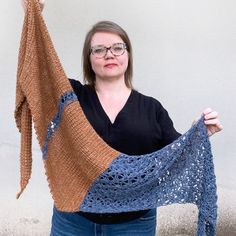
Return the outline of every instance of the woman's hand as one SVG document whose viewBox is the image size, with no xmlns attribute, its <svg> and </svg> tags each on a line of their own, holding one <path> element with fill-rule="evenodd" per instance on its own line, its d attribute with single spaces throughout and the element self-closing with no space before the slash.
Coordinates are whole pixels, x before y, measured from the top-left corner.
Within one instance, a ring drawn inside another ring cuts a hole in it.
<svg viewBox="0 0 236 236">
<path fill-rule="evenodd" d="M 204 123 L 206 124 L 207 128 L 208 136 L 211 136 L 217 132 L 221 131 L 223 128 L 223 127 L 220 122 L 218 118 L 218 114 L 217 112 L 212 110 L 211 108 L 208 108 L 204 110 L 202 115 L 204 116 Z"/>
<path fill-rule="evenodd" d="M 26 12 L 28 1 L 29 0 L 21 0 L 21 1 L 23 7 L 25 13 Z M 45 0 L 39 0 L 40 6 L 41 6 L 41 10 L 43 10 L 45 4 Z"/>
<path fill-rule="evenodd" d="M 212 110 L 211 108 L 207 108 L 202 112 L 202 116 L 204 116 L 204 123 L 206 124 L 208 135 L 209 137 L 216 133 L 217 132 L 221 131 L 223 128 L 223 127 L 220 122 L 218 118 L 218 114 L 217 112 Z M 194 122 L 195 124 L 198 119 L 197 119 Z"/>
</svg>

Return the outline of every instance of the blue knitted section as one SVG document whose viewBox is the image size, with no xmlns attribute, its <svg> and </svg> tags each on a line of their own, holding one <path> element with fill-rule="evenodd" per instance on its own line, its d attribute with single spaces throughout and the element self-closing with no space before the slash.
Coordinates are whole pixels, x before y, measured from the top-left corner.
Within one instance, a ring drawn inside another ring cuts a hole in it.
<svg viewBox="0 0 236 236">
<path fill-rule="evenodd" d="M 47 134 L 45 142 L 42 149 L 43 158 L 44 160 L 46 159 L 48 144 L 52 136 L 59 124 L 61 120 L 63 109 L 72 102 L 77 101 L 77 97 L 74 91 L 69 91 L 62 95 L 59 99 L 57 112 L 55 116 L 50 123 L 47 130 Z"/>
<path fill-rule="evenodd" d="M 217 212 L 217 205 L 216 184 L 212 157 L 211 148 L 203 118 L 201 118 L 191 129 L 171 144 L 158 151 L 149 154 L 137 156 L 131 156 L 122 154 L 112 162 L 109 168 L 102 174 L 98 177 L 89 190 L 79 210 L 84 212 L 105 213 L 115 213 L 155 208 L 161 206 L 177 203 L 195 203 L 199 209 L 198 226 L 197 236 L 209 235 L 210 236 L 215 235 Z"/>
</svg>

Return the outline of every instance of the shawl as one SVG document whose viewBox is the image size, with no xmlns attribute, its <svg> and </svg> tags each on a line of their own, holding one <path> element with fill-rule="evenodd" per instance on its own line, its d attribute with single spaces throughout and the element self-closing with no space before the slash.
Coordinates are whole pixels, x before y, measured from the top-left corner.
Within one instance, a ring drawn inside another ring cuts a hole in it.
<svg viewBox="0 0 236 236">
<path fill-rule="evenodd" d="M 134 156 L 121 153 L 108 146 L 98 135 L 87 120 L 63 69 L 52 43 L 46 26 L 41 14 L 41 10 L 37 0 L 29 0 L 22 31 L 19 53 L 16 88 L 16 99 L 15 118 L 17 126 L 21 134 L 21 148 L 20 157 L 21 179 L 20 183 L 21 189 L 17 196 L 17 199 L 26 187 L 31 175 L 32 156 L 31 145 L 33 123 L 39 145 L 41 149 L 49 187 L 57 209 L 62 211 L 69 212 L 81 211 L 99 213 L 115 213 L 148 209 L 175 203 L 191 203 L 196 204 L 199 210 L 197 235 L 215 235 L 216 228 L 217 206 L 216 183 L 211 148 L 203 117 L 188 131 L 171 144 L 158 151 L 144 155 Z"/>
</svg>

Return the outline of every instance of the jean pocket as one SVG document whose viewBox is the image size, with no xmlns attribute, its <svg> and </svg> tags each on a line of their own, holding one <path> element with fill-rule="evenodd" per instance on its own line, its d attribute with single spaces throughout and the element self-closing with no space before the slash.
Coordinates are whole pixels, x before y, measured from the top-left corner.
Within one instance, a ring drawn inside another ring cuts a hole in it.
<svg viewBox="0 0 236 236">
<path fill-rule="evenodd" d="M 151 221 L 156 220 L 156 216 L 149 216 L 147 217 L 140 217 L 139 220 L 142 221 Z"/>
<path fill-rule="evenodd" d="M 145 215 L 140 217 L 139 220 L 142 221 L 156 221 L 156 209 L 152 209 L 145 214 Z"/>
</svg>

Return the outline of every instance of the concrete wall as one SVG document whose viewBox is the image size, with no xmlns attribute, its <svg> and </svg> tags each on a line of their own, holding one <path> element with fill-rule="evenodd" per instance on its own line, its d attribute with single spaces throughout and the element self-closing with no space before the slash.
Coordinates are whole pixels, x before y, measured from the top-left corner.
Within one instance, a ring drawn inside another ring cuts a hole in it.
<svg viewBox="0 0 236 236">
<path fill-rule="evenodd" d="M 218 235 L 236 235 L 236 173 L 234 169 L 236 165 L 236 119 L 236 65 L 236 0 L 159 0 L 139 1 L 135 0 L 117 1 L 106 0 L 92 1 L 85 0 L 55 1 L 46 0 L 44 15 L 55 46 L 68 77 L 76 78 L 82 80 L 81 54 L 84 37 L 90 26 L 99 20 L 111 20 L 116 22 L 126 29 L 132 41 L 134 52 L 134 82 L 135 88 L 144 93 L 155 97 L 160 100 L 169 112 L 178 130 L 182 133 L 189 128 L 194 118 L 199 115 L 204 108 L 211 107 L 218 111 L 225 130 L 211 138 L 216 168 L 219 199 L 219 224 Z M 13 116 L 15 99 L 15 91 L 17 56 L 23 17 L 20 1 L 11 0 L 5 1 L 1 0 L 0 11 L 0 79 L 1 83 L 0 104 L 0 184 L 1 188 L 0 201 L 0 235 L 48 235 L 52 203 L 44 174 L 40 150 L 34 139 L 33 166 L 33 176 L 27 189 L 19 200 L 15 200 L 15 195 L 19 187 L 19 135 L 15 125 Z M 159 210 L 159 235 L 193 235 L 196 210 L 193 206 L 173 206 Z"/>
</svg>

